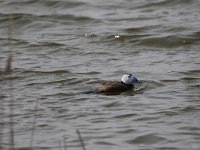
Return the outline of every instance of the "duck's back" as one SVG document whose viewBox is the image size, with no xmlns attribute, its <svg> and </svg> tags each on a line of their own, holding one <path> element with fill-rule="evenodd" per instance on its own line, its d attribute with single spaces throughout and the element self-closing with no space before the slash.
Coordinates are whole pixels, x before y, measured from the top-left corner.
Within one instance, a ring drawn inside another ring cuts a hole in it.
<svg viewBox="0 0 200 150">
<path fill-rule="evenodd" d="M 133 88 L 130 86 L 126 86 L 128 85 L 123 84 L 120 82 L 109 82 L 105 84 L 100 87 L 95 91 L 98 93 L 106 93 L 110 94 L 115 93 L 119 93 L 124 92 Z"/>
</svg>

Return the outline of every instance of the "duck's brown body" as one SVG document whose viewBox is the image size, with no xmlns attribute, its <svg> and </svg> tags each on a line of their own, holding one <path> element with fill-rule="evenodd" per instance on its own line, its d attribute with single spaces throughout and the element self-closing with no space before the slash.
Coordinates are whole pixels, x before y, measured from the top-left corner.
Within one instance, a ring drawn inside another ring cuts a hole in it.
<svg viewBox="0 0 200 150">
<path fill-rule="evenodd" d="M 120 82 L 109 82 L 102 85 L 102 86 L 96 89 L 96 93 L 109 94 L 116 94 L 124 92 L 132 89 L 134 87 L 131 85 L 127 85 Z"/>
</svg>

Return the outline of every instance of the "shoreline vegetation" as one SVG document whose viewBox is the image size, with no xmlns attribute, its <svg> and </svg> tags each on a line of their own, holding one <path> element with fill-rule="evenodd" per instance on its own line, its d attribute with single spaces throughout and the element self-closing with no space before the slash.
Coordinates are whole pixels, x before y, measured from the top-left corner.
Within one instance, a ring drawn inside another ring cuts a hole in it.
<svg viewBox="0 0 200 150">
<path fill-rule="evenodd" d="M 11 73 L 12 69 L 12 54 L 9 54 L 7 58 L 5 68 L 2 70 L 0 70 L 0 75 L 6 75 Z"/>
<path fill-rule="evenodd" d="M 15 115 L 14 106 L 15 105 L 14 92 L 13 85 L 9 77 L 8 80 L 8 85 L 9 87 L 8 92 L 9 112 L 9 121 L 8 144 L 8 148 L 3 146 L 4 141 L 3 141 L 5 125 L 4 127 L 4 100 L 2 99 L 0 99 L 0 115 L 2 116 L 0 120 L 1 121 L 0 124 L 1 125 L 0 130 L 0 149 L 3 149 L 14 150 L 18 149 L 16 145 L 15 144 L 15 135 L 14 126 L 15 128 L 14 119 L 14 113 Z M 13 56 L 12 58 L 13 47 L 12 43 L 13 37 L 13 27 L 14 21 L 13 16 L 14 15 L 10 14 L 8 20 L 8 26 L 9 44 L 9 48 L 10 54 L 9 54 L 5 63 L 5 67 L 0 70 L 0 77 L 5 75 L 12 75 L 12 68 Z M 33 146 L 36 129 L 37 119 L 37 112 L 38 108 L 37 103 L 36 101 L 35 108 L 35 113 L 33 117 L 33 122 L 31 131 L 30 142 L 29 146 L 27 146 L 27 149 L 32 150 L 34 149 L 34 146 Z M 86 150 L 84 141 L 79 130 L 77 128 L 76 133 L 78 137 L 78 141 L 80 142 L 80 147 L 83 149 L 81 150 Z M 67 149 L 67 139 L 64 135 L 63 140 L 64 141 L 60 143 L 60 149 L 68 150 Z M 0 95 L 1 93 L 0 97 L 4 97 L 1 92 Z"/>
</svg>

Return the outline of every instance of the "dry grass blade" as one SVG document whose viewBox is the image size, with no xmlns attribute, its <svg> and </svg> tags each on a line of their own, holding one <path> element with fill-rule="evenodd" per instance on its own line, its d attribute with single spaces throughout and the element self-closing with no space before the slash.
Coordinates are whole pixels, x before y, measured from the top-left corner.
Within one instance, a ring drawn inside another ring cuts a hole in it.
<svg viewBox="0 0 200 150">
<path fill-rule="evenodd" d="M 37 111 L 38 109 L 37 102 L 35 105 L 35 112 L 33 120 L 32 129 L 30 143 L 30 150 L 32 150 L 34 138 L 36 127 Z"/>
<path fill-rule="evenodd" d="M 79 130 L 77 128 L 77 132 L 76 130 L 80 143 L 83 150 L 86 150 L 84 142 L 82 136 L 81 138 L 81 134 Z"/>
<path fill-rule="evenodd" d="M 9 82 L 9 150 L 15 150 L 14 134 L 14 120 L 13 116 L 14 112 L 14 105 L 13 90 L 12 85 L 10 79 Z"/>
<path fill-rule="evenodd" d="M 1 117 L 0 122 L 0 149 L 3 149 L 2 144 L 3 146 L 3 133 L 4 129 L 3 131 L 4 127 L 4 100 L 2 99 L 0 99 L 0 117 L 1 115 L 0 119 Z M 1 98 L 3 96 L 1 95 L 0 95 Z"/>
<path fill-rule="evenodd" d="M 59 150 L 62 150 L 62 140 L 59 140 Z"/>
<path fill-rule="evenodd" d="M 7 59 L 5 68 L 4 73 L 7 74 L 11 73 L 11 69 L 12 59 L 12 55 L 10 54 Z"/>
<path fill-rule="evenodd" d="M 63 136 L 64 149 L 65 150 L 67 150 L 67 137 L 65 136 Z"/>
<path fill-rule="evenodd" d="M 9 98 L 10 96 L 9 101 L 9 123 L 10 121 L 9 126 L 9 150 L 15 150 L 14 133 L 14 120 L 13 116 L 14 112 L 14 100 L 13 95 L 12 91 L 13 93 L 13 89 L 10 79 L 9 82 Z M 9 40 L 10 54 L 12 51 L 12 47 L 13 31 L 13 15 L 10 14 L 9 16 L 8 25 Z M 11 66 L 12 58 L 11 54 L 8 58 L 5 70 L 5 73 L 9 73 L 11 70 Z"/>
</svg>

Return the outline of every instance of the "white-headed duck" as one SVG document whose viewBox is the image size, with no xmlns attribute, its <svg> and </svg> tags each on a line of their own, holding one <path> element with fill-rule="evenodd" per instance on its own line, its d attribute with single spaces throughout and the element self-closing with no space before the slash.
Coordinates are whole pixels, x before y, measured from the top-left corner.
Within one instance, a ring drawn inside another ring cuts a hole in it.
<svg viewBox="0 0 200 150">
<path fill-rule="evenodd" d="M 121 82 L 109 82 L 104 84 L 100 87 L 96 89 L 96 93 L 101 94 L 119 94 L 123 92 L 125 92 L 134 88 L 136 84 L 140 83 L 140 81 L 135 77 L 131 74 L 126 74 L 121 78 Z"/>
</svg>

